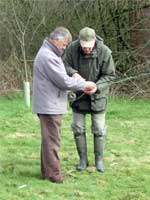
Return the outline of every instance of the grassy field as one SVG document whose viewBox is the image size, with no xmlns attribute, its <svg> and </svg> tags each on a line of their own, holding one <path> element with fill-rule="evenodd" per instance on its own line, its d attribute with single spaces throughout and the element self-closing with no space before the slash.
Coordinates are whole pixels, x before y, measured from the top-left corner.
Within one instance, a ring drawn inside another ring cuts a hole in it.
<svg viewBox="0 0 150 200">
<path fill-rule="evenodd" d="M 0 97 L 0 185 L 0 200 L 150 200 L 150 100 L 133 100 L 110 98 L 107 115 L 107 139 L 105 151 L 105 160 L 106 172 L 103 174 L 95 171 L 93 151 L 93 139 L 90 130 L 90 117 L 87 116 L 88 155 L 90 164 L 86 171 L 78 173 L 75 169 L 78 159 L 70 127 L 71 119 L 71 109 L 63 118 L 63 123 L 61 137 L 62 138 L 60 155 L 61 159 L 62 171 L 66 181 L 62 184 L 57 184 L 42 180 L 41 181 L 40 174 L 40 129 L 38 120 L 36 116 L 32 114 L 31 109 L 25 108 L 21 94 L 17 94 L 4 97 Z"/>
</svg>

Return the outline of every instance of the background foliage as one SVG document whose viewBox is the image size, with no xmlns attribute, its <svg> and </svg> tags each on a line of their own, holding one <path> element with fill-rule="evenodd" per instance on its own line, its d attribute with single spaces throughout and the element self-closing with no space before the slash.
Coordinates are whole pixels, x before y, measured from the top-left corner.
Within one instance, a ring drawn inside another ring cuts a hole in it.
<svg viewBox="0 0 150 200">
<path fill-rule="evenodd" d="M 32 80 L 32 66 L 34 58 L 45 37 L 57 26 L 63 25 L 70 29 L 74 40 L 78 37 L 79 30 L 85 26 L 93 27 L 96 31 L 104 40 L 106 45 L 108 45 L 112 50 L 118 76 L 123 78 L 149 72 L 150 66 L 150 17 L 150 0 L 66 0 L 46 0 L 42 1 L 38 0 L 0 0 L 0 22 L 1 26 L 0 33 L 1 40 L 0 41 L 0 72 L 2 77 L 0 89 L 3 90 L 22 87 L 22 80 L 27 79 Z M 145 76 L 141 76 L 139 81 L 134 80 L 120 84 L 116 84 L 113 88 L 113 93 L 118 95 L 120 91 L 129 96 L 129 88 L 131 88 L 130 92 L 132 97 L 141 96 L 149 96 L 150 92 L 148 91 L 149 77 Z"/>
</svg>

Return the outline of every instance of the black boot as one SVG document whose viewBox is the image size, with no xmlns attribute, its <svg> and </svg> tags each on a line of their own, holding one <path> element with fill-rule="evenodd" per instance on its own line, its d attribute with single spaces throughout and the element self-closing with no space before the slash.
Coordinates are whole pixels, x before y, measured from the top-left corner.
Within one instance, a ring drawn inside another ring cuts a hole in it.
<svg viewBox="0 0 150 200">
<path fill-rule="evenodd" d="M 95 165 L 97 170 L 101 172 L 104 172 L 105 170 L 105 168 L 103 162 L 103 156 L 104 146 L 105 140 L 105 136 L 94 136 L 94 147 L 95 161 Z"/>
<path fill-rule="evenodd" d="M 87 149 L 86 138 L 85 134 L 82 134 L 77 136 L 75 135 L 74 139 L 75 137 L 75 141 L 78 154 L 80 158 L 80 161 L 76 168 L 79 172 L 80 171 L 85 170 L 88 165 L 87 156 Z"/>
</svg>

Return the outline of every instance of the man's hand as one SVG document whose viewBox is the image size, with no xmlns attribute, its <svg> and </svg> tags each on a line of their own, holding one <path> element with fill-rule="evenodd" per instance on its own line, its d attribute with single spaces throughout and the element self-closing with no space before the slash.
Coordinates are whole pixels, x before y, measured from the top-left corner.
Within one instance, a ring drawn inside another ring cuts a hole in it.
<svg viewBox="0 0 150 200">
<path fill-rule="evenodd" d="M 75 73 L 71 76 L 77 79 L 81 79 L 85 80 L 82 76 L 77 73 Z"/>
<path fill-rule="evenodd" d="M 90 95 L 96 92 L 97 88 L 95 83 L 91 81 L 86 81 L 86 85 L 84 91 L 86 94 Z"/>
<path fill-rule="evenodd" d="M 95 93 L 97 91 L 97 87 L 95 86 L 96 87 L 91 90 L 87 90 L 83 91 L 86 92 L 84 93 L 90 95 Z"/>
</svg>

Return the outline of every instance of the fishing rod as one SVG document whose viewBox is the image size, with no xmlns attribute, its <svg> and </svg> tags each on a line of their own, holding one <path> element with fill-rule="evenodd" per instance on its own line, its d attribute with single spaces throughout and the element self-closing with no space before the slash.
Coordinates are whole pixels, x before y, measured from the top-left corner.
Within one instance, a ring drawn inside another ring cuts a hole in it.
<svg viewBox="0 0 150 200">
<path fill-rule="evenodd" d="M 128 77 L 124 78 L 116 79 L 112 81 L 111 80 L 111 84 L 115 84 L 119 83 L 124 82 L 135 79 L 138 79 L 144 76 L 149 76 L 150 74 L 150 72 L 146 72 L 148 73 L 141 73 L 138 75 Z M 104 81 L 103 83 L 107 82 L 108 81 Z"/>
<path fill-rule="evenodd" d="M 148 73 L 141 73 L 138 75 L 128 77 L 124 78 L 120 78 L 119 80 L 119 78 L 112 81 L 109 81 L 110 83 L 110 85 L 115 84 L 116 84 L 128 81 L 135 79 L 138 79 L 145 76 L 149 76 L 150 74 L 150 72 L 146 72 Z M 73 102 L 78 100 L 82 98 L 85 94 L 84 92 L 79 96 L 77 97 L 76 93 L 73 91 L 69 91 L 68 94 L 68 99 L 70 103 L 74 103 Z M 101 82 L 101 84 L 105 83 L 109 82 L 108 81 L 105 81 Z"/>
</svg>

